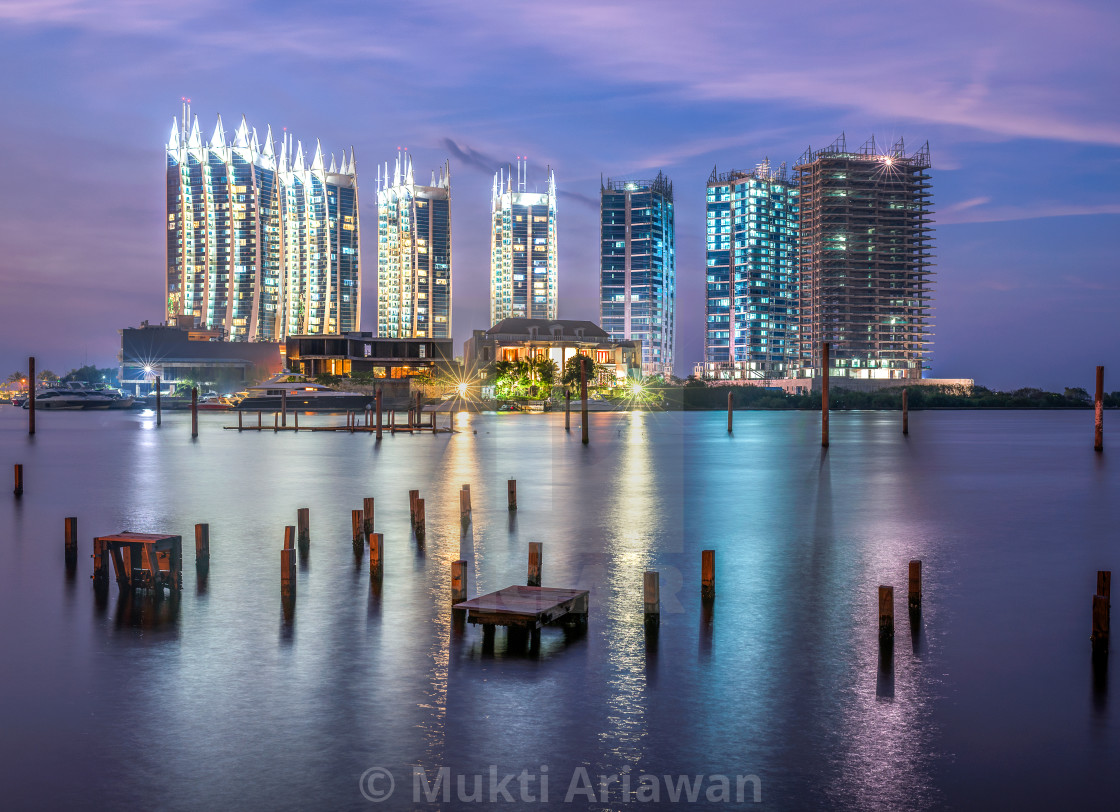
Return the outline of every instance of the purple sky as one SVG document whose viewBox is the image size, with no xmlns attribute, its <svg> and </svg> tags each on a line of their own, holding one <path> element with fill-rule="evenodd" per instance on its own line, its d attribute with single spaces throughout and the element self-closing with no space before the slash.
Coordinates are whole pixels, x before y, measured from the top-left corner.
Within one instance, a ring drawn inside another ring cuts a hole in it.
<svg viewBox="0 0 1120 812">
<path fill-rule="evenodd" d="M 619 177 L 667 173 L 675 183 L 678 238 L 678 374 L 703 356 L 704 185 L 711 168 L 750 168 L 764 157 L 792 163 L 807 146 L 823 147 L 845 130 L 850 145 L 905 137 L 908 145 L 932 144 L 937 266 L 933 376 L 972 377 L 990 386 L 1091 386 L 1094 364 L 1112 365 L 1108 389 L 1120 389 L 1120 298 L 1116 233 L 1120 225 L 1120 63 L 1116 56 L 1120 12 L 1115 4 L 1033 0 L 948 0 L 934 3 L 564 2 L 266 3 L 193 2 L 176 4 L 130 0 L 0 0 L 0 372 L 22 367 L 29 353 L 59 373 L 81 363 L 115 364 L 121 327 L 164 318 L 164 140 L 185 94 L 208 134 L 218 113 L 233 126 L 243 113 L 262 133 L 267 122 L 332 151 L 356 146 L 363 220 L 364 329 L 373 329 L 376 268 L 375 166 L 407 145 L 421 177 L 449 157 L 452 168 L 456 345 L 488 320 L 488 211 L 491 173 L 518 154 L 530 157 L 530 189 L 551 163 L 559 186 L 560 317 L 597 319 L 599 173 Z"/>
</svg>

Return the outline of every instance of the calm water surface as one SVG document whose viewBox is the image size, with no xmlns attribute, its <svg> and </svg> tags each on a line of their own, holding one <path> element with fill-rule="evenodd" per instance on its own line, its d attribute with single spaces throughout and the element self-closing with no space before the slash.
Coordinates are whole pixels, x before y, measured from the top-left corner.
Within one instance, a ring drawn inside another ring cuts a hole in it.
<svg viewBox="0 0 1120 812">
<path fill-rule="evenodd" d="M 1120 800 L 1120 679 L 1091 668 L 1088 638 L 1096 569 L 1120 570 L 1120 471 L 1114 452 L 1092 453 L 1090 412 L 915 412 L 903 439 L 897 413 L 833 413 L 831 450 L 820 451 L 818 414 L 737 412 L 731 437 L 723 413 L 593 414 L 590 448 L 563 430 L 563 416 L 489 415 L 456 417 L 458 433 L 415 437 L 222 431 L 230 415 L 203 414 L 199 440 L 190 441 L 187 413 L 168 413 L 158 431 L 149 415 L 125 413 L 40 413 L 38 436 L 26 437 L 26 412 L 0 406 L 0 463 L 24 463 L 27 493 L 17 502 L 6 485 L 0 501 L 0 775 L 5 808 L 482 808 L 490 803 L 413 804 L 412 769 L 484 776 L 548 770 L 549 804 L 506 803 L 504 808 L 629 808 L 616 784 L 605 802 L 562 802 L 573 774 L 716 775 L 758 775 L 765 809 L 1074 808 Z M 501 630 L 490 652 L 479 629 L 452 622 L 449 563 L 468 559 L 471 596 L 524 582 L 529 541 L 544 542 L 544 584 L 591 589 L 590 621 L 584 634 L 545 629 L 538 656 L 509 647 Z M 91 537 L 124 530 L 183 534 L 185 586 L 177 603 L 121 602 L 115 584 L 100 605 L 91 588 Z M 284 530 L 304 505 L 311 509 L 311 553 L 300 567 L 294 616 L 282 612 L 278 561 Z M 386 572 L 380 592 L 370 589 L 366 559 L 356 564 L 350 542 L 350 511 L 375 496 L 377 530 L 385 534 Z M 899 617 L 893 664 L 880 662 L 876 589 L 894 583 Z M 663 618 L 656 638 L 642 628 L 641 581 L 647 568 L 661 572 Z M 905 609 L 907 561 L 925 561 L 925 599 L 920 628 L 911 628 Z M 359 776 L 378 765 L 394 774 L 395 796 L 375 807 L 360 793 Z M 716 549 L 718 598 L 708 614 L 699 599 L 700 550 Z M 212 562 L 205 584 L 196 576 L 192 541 L 195 522 L 210 522 Z M 407 523 L 409 487 L 426 497 L 428 535 L 418 546 Z M 79 516 L 78 571 L 68 578 L 63 558 L 63 518 Z M 471 484 L 475 521 L 460 533 L 457 493 Z M 519 511 L 505 510 L 506 479 L 518 479 Z"/>
</svg>

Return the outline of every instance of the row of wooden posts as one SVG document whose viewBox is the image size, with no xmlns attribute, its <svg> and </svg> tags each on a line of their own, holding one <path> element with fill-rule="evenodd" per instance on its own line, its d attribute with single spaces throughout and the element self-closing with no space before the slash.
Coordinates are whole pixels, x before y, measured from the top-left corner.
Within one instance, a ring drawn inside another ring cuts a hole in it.
<svg viewBox="0 0 1120 812">
<path fill-rule="evenodd" d="M 296 589 L 296 554 L 307 556 L 310 544 L 310 513 L 308 507 L 297 510 L 297 525 L 285 527 L 283 547 L 281 551 L 281 593 L 283 599 L 294 599 Z M 371 579 L 380 580 L 384 573 L 384 534 L 374 531 L 375 499 L 367 496 L 363 501 L 363 508 L 352 510 L 352 543 L 357 554 L 369 544 L 369 570 Z M 1111 570 L 1099 570 L 1092 604 L 1091 643 L 1094 657 L 1106 656 L 1109 650 Z M 893 585 L 880 585 L 878 589 L 878 633 L 881 646 L 892 646 L 895 634 L 895 608 Z M 646 571 L 643 575 L 643 613 L 646 626 L 658 627 L 661 613 L 659 571 Z M 922 560 L 914 559 L 908 565 L 908 608 L 912 618 L 920 615 L 922 604 Z M 716 598 L 715 574 L 715 549 L 701 551 L 701 599 L 707 603 Z M 467 561 L 460 559 L 451 564 L 451 596 L 453 605 L 467 601 Z M 531 542 L 528 549 L 527 587 L 542 587 L 543 543 Z M 209 523 L 195 524 L 196 566 L 200 572 L 208 571 L 210 560 Z M 78 517 L 66 517 L 64 523 L 64 551 L 67 568 L 76 566 L 78 543 Z M 423 536 L 424 503 L 415 489 L 409 492 L 412 523 L 420 540 Z M 464 521 L 470 521 L 469 484 L 460 489 L 460 511 Z M 516 479 L 508 481 L 508 510 L 516 510 Z"/>
</svg>

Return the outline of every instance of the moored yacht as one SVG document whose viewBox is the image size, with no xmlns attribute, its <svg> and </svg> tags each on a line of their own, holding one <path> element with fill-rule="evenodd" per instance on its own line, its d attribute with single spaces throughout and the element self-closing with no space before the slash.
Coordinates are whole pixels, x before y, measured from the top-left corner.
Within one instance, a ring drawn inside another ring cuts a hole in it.
<svg viewBox="0 0 1120 812">
<path fill-rule="evenodd" d="M 340 391 L 308 381 L 290 373 L 282 373 L 263 383 L 246 389 L 246 395 L 234 408 L 243 411 L 279 411 L 283 402 L 289 411 L 334 412 L 360 411 L 373 406 L 374 396 L 357 392 Z"/>
</svg>

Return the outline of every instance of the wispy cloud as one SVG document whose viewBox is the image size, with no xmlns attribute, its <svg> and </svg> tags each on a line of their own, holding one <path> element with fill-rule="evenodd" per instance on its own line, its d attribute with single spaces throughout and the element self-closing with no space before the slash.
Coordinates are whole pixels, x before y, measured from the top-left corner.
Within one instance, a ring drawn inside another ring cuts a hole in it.
<svg viewBox="0 0 1120 812">
<path fill-rule="evenodd" d="M 977 198 L 961 204 L 947 206 L 937 214 L 937 223 L 947 225 L 1004 222 L 1059 217 L 1107 215 L 1120 215 L 1120 203 L 1111 203 L 1084 205 L 1065 203 L 1051 203 L 1043 202 L 1022 206 L 998 206 L 986 208 L 985 204 L 989 202 L 989 198 Z"/>
</svg>

